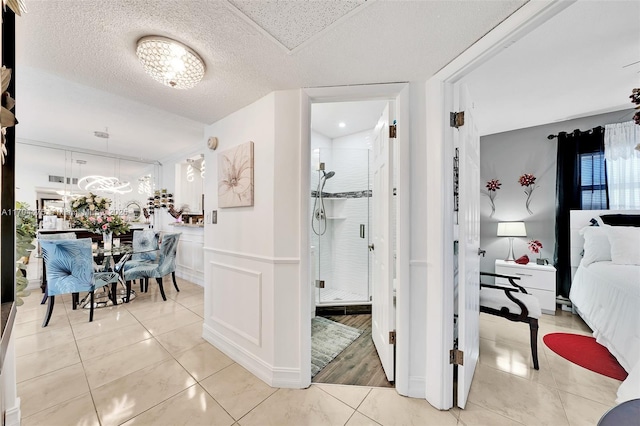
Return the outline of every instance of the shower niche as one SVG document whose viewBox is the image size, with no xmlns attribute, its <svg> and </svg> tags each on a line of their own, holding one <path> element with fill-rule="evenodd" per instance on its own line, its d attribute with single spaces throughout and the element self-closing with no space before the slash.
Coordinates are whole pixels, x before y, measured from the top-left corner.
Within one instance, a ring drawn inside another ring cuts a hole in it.
<svg viewBox="0 0 640 426">
<path fill-rule="evenodd" d="M 362 305 L 371 303 L 370 267 L 368 247 L 370 243 L 369 237 L 371 186 L 369 171 L 370 152 L 368 148 L 369 132 L 363 132 L 335 139 L 330 139 L 320 134 L 312 132 L 312 171 L 310 192 L 312 273 L 315 285 L 315 306 L 333 306 Z"/>
</svg>

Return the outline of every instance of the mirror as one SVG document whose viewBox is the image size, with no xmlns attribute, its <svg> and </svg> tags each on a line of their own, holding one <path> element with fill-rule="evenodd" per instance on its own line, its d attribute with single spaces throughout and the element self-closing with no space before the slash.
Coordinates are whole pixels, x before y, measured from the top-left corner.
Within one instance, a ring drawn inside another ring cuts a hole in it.
<svg viewBox="0 0 640 426">
<path fill-rule="evenodd" d="M 184 213 L 201 214 L 203 211 L 203 199 L 204 185 L 205 165 L 204 154 L 198 154 L 189 158 L 182 162 L 176 164 L 175 175 L 175 190 L 174 197 L 177 210 L 183 209 Z"/>
<path fill-rule="evenodd" d="M 139 203 L 135 201 L 132 201 L 126 204 L 126 214 L 129 219 L 130 222 L 136 222 L 140 221 L 140 219 L 142 212 L 142 208 Z"/>
</svg>

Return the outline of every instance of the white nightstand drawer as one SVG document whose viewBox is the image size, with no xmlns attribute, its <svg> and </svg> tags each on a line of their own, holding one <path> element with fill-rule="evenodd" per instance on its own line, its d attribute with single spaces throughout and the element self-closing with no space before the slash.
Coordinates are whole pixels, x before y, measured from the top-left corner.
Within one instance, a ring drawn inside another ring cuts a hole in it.
<svg viewBox="0 0 640 426">
<path fill-rule="evenodd" d="M 551 291 L 555 293 L 555 270 L 551 271 L 547 271 L 529 268 L 521 266 L 517 268 L 508 266 L 496 265 L 495 269 L 497 274 L 515 276 L 521 279 L 515 283 L 527 288 L 533 288 L 543 290 Z M 507 283 L 504 279 L 500 282 Z"/>
<path fill-rule="evenodd" d="M 543 313 L 548 314 L 555 315 L 556 303 L 556 299 L 555 292 L 526 288 L 526 292 L 537 297 L 539 301 L 541 309 Z"/>
</svg>

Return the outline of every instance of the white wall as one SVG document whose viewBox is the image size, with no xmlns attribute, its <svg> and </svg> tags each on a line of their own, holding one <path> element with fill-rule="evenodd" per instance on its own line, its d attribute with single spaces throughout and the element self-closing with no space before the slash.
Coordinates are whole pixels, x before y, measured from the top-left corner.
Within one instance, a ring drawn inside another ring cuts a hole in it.
<svg viewBox="0 0 640 426">
<path fill-rule="evenodd" d="M 216 152 L 208 151 L 205 155 L 208 172 L 205 179 L 205 202 L 208 219 L 212 210 L 217 210 L 218 223 L 214 225 L 207 222 L 205 229 L 205 320 L 203 337 L 216 346 L 270 385 L 282 387 L 306 387 L 310 381 L 309 366 L 300 366 L 300 327 L 310 327 L 307 315 L 303 324 L 300 311 L 300 217 L 301 195 L 300 176 L 301 104 L 299 90 L 272 93 L 205 129 L 205 137 L 217 136 L 221 144 Z M 217 192 L 217 153 L 249 141 L 254 141 L 254 205 L 250 207 L 218 209 Z"/>
<path fill-rule="evenodd" d="M 632 116 L 632 109 L 614 112 L 485 136 L 481 138 L 481 183 L 483 192 L 487 179 L 498 178 L 502 183 L 502 187 L 498 190 L 494 201 L 496 208 L 494 216 L 489 217 L 491 211 L 488 196 L 481 195 L 481 247 L 487 251 L 486 257 L 481 258 L 481 271 L 494 272 L 495 259 L 504 259 L 508 251 L 508 238 L 496 237 L 497 221 L 525 221 L 527 237 L 514 239 L 514 250 L 516 258 L 526 253 L 533 262 L 536 256 L 527 249 L 527 240 L 538 239 L 543 244 L 542 257 L 552 261 L 555 242 L 555 202 L 557 139 L 548 140 L 546 136 L 563 131 L 569 133 L 575 129 L 586 130 L 607 124 L 626 121 Z M 532 195 L 530 207 L 533 213 L 529 215 L 525 207 L 526 196 L 518 182 L 518 177 L 524 173 L 533 173 L 537 178 L 537 186 Z"/>
<path fill-rule="evenodd" d="M 205 129 L 205 137 L 218 136 L 221 151 L 250 140 L 255 142 L 255 187 L 254 206 L 219 209 L 217 205 L 217 151 L 207 151 L 205 158 L 212 173 L 205 178 L 205 214 L 208 220 L 205 229 L 205 322 L 202 333 L 205 338 L 270 385 L 285 387 L 306 387 L 310 382 L 309 349 L 305 334 L 310 332 L 309 300 L 300 296 L 311 292 L 303 287 L 310 284 L 306 257 L 309 253 L 308 220 L 309 174 L 301 174 L 301 164 L 308 164 L 310 156 L 309 105 L 307 99 L 321 95 L 315 90 L 274 92 Z M 426 393 L 426 323 L 432 314 L 425 311 L 427 270 L 426 251 L 427 241 L 425 215 L 428 210 L 425 172 L 429 159 L 425 145 L 425 86 L 422 82 L 405 85 L 375 86 L 377 96 L 386 96 L 395 90 L 402 91 L 397 116 L 399 125 L 400 161 L 398 197 L 400 231 L 398 235 L 398 275 L 402 284 L 397 293 L 398 309 L 398 356 L 396 389 L 403 395 L 424 397 Z M 218 224 L 209 224 L 211 210 L 217 210 Z M 351 90 L 366 92 L 366 96 L 373 96 L 370 88 L 358 87 Z"/>
</svg>

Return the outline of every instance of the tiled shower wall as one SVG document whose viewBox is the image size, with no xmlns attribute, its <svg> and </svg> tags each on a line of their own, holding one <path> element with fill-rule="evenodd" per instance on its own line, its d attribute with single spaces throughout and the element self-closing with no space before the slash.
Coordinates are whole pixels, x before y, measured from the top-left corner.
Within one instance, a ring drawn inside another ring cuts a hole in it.
<svg viewBox="0 0 640 426">
<path fill-rule="evenodd" d="M 324 279 L 326 288 L 341 290 L 362 295 L 357 301 L 369 301 L 369 256 L 368 251 L 370 215 L 370 197 L 369 160 L 371 132 L 367 131 L 331 140 L 312 131 L 312 163 L 311 190 L 316 190 L 319 174 L 316 170 L 318 161 L 325 162 L 325 171 L 335 171 L 335 176 L 328 180 L 324 188 L 325 197 L 325 208 L 328 216 L 326 233 L 320 237 L 312 233 L 311 237 L 312 245 L 316 247 L 316 279 Z M 360 224 L 365 226 L 365 238 L 360 238 Z M 310 197 L 311 211 L 313 212 L 314 199 Z"/>
</svg>

